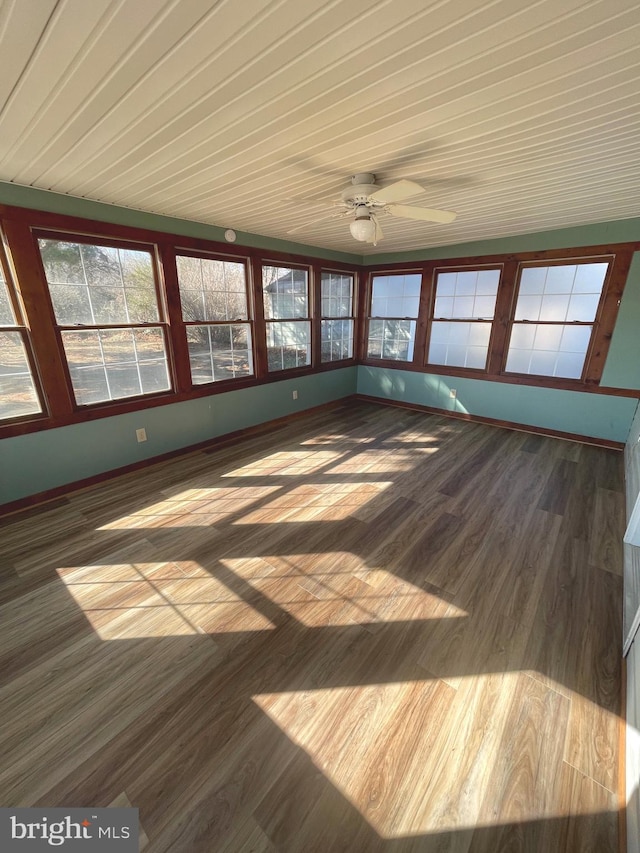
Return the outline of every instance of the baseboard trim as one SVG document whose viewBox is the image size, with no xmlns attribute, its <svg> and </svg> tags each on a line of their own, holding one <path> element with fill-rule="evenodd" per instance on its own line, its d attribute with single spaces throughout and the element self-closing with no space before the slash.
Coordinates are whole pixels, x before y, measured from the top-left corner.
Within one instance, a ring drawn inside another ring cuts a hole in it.
<svg viewBox="0 0 640 853">
<path fill-rule="evenodd" d="M 591 437 L 547 428 L 534 426 L 472 414 L 453 411 L 424 405 L 361 394 L 356 394 L 354 399 L 381 405 L 392 406 L 427 413 L 435 414 L 461 420 L 486 424 L 502 428 L 553 437 L 616 450 L 624 450 L 624 443 L 595 437 Z"/>
<path fill-rule="evenodd" d="M 178 457 L 209 449 L 213 450 L 225 445 L 236 443 L 244 438 L 271 431 L 303 417 L 339 406 L 354 399 L 354 395 L 348 395 L 342 398 L 315 406 L 252 426 L 233 431 L 211 439 L 141 460 L 85 478 L 55 487 L 0 505 L 0 519 L 18 513 L 25 513 L 31 509 L 38 509 L 42 504 L 64 499 L 72 493 L 84 490 L 107 480 Z"/>
</svg>

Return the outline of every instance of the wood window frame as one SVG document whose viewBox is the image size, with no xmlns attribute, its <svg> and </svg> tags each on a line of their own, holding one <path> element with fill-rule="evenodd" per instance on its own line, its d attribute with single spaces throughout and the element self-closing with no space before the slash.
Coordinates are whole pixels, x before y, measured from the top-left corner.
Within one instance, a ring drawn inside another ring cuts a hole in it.
<svg viewBox="0 0 640 853">
<path fill-rule="evenodd" d="M 542 374 L 507 371 L 507 363 L 511 338 L 515 325 L 579 326 L 589 327 L 591 331 L 581 376 L 573 380 L 566 378 L 562 381 L 575 381 L 582 385 L 597 384 L 601 379 L 605 360 L 603 356 L 604 346 L 608 350 L 615 323 L 615 319 L 610 329 L 606 326 L 602 329 L 603 317 L 606 325 L 605 307 L 615 308 L 615 316 L 622 296 L 622 289 L 618 295 L 614 289 L 610 288 L 618 256 L 614 254 L 596 256 L 582 255 L 571 258 L 540 260 L 523 260 L 518 263 L 510 315 L 508 332 L 505 343 L 502 362 L 502 373 L 506 376 L 526 378 L 532 377 L 541 378 Z M 593 321 L 522 321 L 515 318 L 523 271 L 527 269 L 546 268 L 558 266 L 607 263 L 607 268 L 595 316 Z M 627 273 L 631 258 L 629 258 L 629 265 L 625 265 Z"/>
<path fill-rule="evenodd" d="M 342 366 L 354 363 L 357 351 L 358 335 L 358 324 L 357 319 L 359 284 L 358 275 L 353 271 L 327 265 L 314 265 L 314 276 L 316 283 L 316 305 L 315 316 L 317 320 L 317 328 L 316 339 L 318 343 L 317 366 L 322 367 L 338 364 Z M 332 274 L 351 277 L 352 281 L 351 302 L 351 313 L 344 317 L 325 317 L 322 311 L 322 274 Z M 353 340 L 352 354 L 349 358 L 323 361 L 321 352 L 322 338 L 322 322 L 327 320 L 348 320 L 352 322 Z"/>
<path fill-rule="evenodd" d="M 430 271 L 430 277 L 427 297 L 428 315 L 425 325 L 424 366 L 430 371 L 436 368 L 447 371 L 454 369 L 464 371 L 476 378 L 483 378 L 489 374 L 489 369 L 492 353 L 497 344 L 496 315 L 500 290 L 504 280 L 504 273 L 505 265 L 500 263 L 476 264 L 472 265 L 464 263 L 457 265 L 434 266 Z M 437 294 L 437 278 L 440 273 L 477 272 L 486 270 L 497 271 L 499 275 L 498 285 L 493 317 L 489 320 L 485 319 L 443 318 L 435 317 L 435 306 Z M 460 323 L 490 323 L 491 327 L 485 363 L 483 368 L 476 368 L 442 365 L 429 362 L 429 353 L 433 323 L 442 321 Z"/>
<path fill-rule="evenodd" d="M 640 397 L 639 389 L 609 388 L 600 384 L 633 254 L 640 250 L 640 241 L 552 250 L 432 260 L 411 265 L 401 263 L 368 268 L 364 293 L 366 312 L 359 362 L 372 366 L 530 386 L 584 391 L 619 396 Z M 611 261 L 589 347 L 582 379 L 568 379 L 529 374 L 510 374 L 504 370 L 515 309 L 519 268 L 529 262 L 539 262 L 543 265 L 562 264 L 584 259 Z M 502 268 L 489 347 L 489 353 L 485 370 L 429 364 L 427 360 L 427 344 L 433 319 L 436 271 L 472 270 L 493 266 Z M 421 273 L 423 278 L 413 362 L 368 358 L 366 348 L 371 302 L 371 286 L 374 275 L 400 273 Z"/>
<path fill-rule="evenodd" d="M 39 407 L 38 411 L 6 418 L 0 419 L 0 427 L 10 427 L 16 423 L 27 422 L 37 422 L 48 416 L 47 402 L 34 353 L 31 330 L 28 324 L 28 319 L 10 260 L 10 254 L 3 228 L 0 221 L 0 267 L 6 286 L 9 302 L 15 322 L 6 326 L 0 325 L 0 333 L 17 334 L 21 340 L 34 389 Z"/>
<path fill-rule="evenodd" d="M 362 330 L 362 337 L 360 355 L 360 360 L 364 363 L 380 366 L 395 367 L 399 369 L 409 369 L 416 368 L 421 363 L 422 359 L 419 355 L 424 348 L 427 334 L 425 321 L 427 288 L 425 281 L 425 270 L 421 267 L 404 266 L 388 266 L 378 269 L 373 269 L 368 272 L 365 287 L 365 297 L 362 304 L 366 309 Z M 373 283 L 375 277 L 396 276 L 418 274 L 421 278 L 418 302 L 418 311 L 415 318 L 377 317 L 372 316 Z M 412 360 L 388 359 L 368 356 L 370 327 L 371 321 L 380 319 L 401 320 L 408 320 L 415 323 L 415 333 L 413 345 L 413 356 Z"/>
<path fill-rule="evenodd" d="M 60 356 L 67 386 L 68 393 L 74 412 L 108 406 L 122 402 L 141 402 L 157 397 L 164 397 L 172 394 L 176 385 L 174 367 L 168 329 L 168 315 L 164 288 L 163 288 L 157 247 L 154 243 L 53 230 L 36 228 L 32 232 L 42 274 L 44 280 Z M 158 321 L 144 322 L 104 324 L 77 324 L 60 323 L 55 315 L 52 298 L 39 245 L 39 240 L 53 240 L 67 243 L 144 252 L 150 255 L 158 317 Z M 96 331 L 122 328 L 133 329 L 144 329 L 157 328 L 161 330 L 163 340 L 169 384 L 169 388 L 151 392 L 81 404 L 76 398 L 69 366 L 63 341 L 63 331 Z"/>
<path fill-rule="evenodd" d="M 243 254 L 234 254 L 200 250 L 177 246 L 166 253 L 169 257 L 162 261 L 170 266 L 172 276 L 175 272 L 176 305 L 177 313 L 169 319 L 172 326 L 183 331 L 178 349 L 182 355 L 182 367 L 186 365 L 188 369 L 178 381 L 185 390 L 191 390 L 216 387 L 222 390 L 229 390 L 236 387 L 238 382 L 251 381 L 257 377 L 257 360 L 255 333 L 255 289 L 252 283 L 252 269 L 250 256 Z M 177 266 L 177 257 L 185 257 L 241 264 L 245 271 L 245 294 L 247 309 L 247 319 L 238 321 L 216 321 L 212 320 L 186 321 L 183 314 Z M 252 373 L 242 376 L 202 383 L 193 383 L 187 337 L 187 329 L 191 326 L 215 326 L 246 325 L 249 329 L 253 367 Z"/>
<path fill-rule="evenodd" d="M 287 377 L 300 375 L 308 371 L 314 372 L 319 360 L 318 337 L 318 314 L 316 308 L 319 285 L 317 271 L 312 263 L 299 263 L 291 262 L 283 263 L 273 259 L 270 255 L 264 257 L 260 264 L 260 276 L 256 279 L 255 296 L 260 300 L 261 322 L 263 330 L 264 359 L 261 365 L 267 376 L 281 379 Z M 263 272 L 266 267 L 303 271 L 306 275 L 307 299 L 307 313 L 305 317 L 278 318 L 267 317 L 264 304 L 264 283 Z M 267 331 L 271 324 L 288 323 L 307 323 L 309 330 L 309 363 L 275 370 L 269 368 L 268 359 L 268 336 Z"/>
</svg>

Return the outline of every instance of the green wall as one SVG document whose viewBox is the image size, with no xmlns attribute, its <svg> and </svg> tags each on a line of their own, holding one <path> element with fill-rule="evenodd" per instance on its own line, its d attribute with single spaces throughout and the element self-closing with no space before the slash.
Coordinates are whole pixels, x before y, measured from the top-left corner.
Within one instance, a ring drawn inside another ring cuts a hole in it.
<svg viewBox="0 0 640 853">
<path fill-rule="evenodd" d="M 25 435 L 0 440 L 0 504 L 9 502 L 168 452 L 213 439 L 219 436 L 352 395 L 356 388 L 356 367 L 349 367 L 215 395 Z M 135 429 L 145 427 L 148 441 L 137 443 Z M 292 390 L 298 390 L 298 399 L 293 401 Z"/>
<path fill-rule="evenodd" d="M 620 307 L 617 321 L 610 347 L 601 384 L 610 387 L 639 389 L 640 385 L 640 253 L 635 253 Z"/>
<path fill-rule="evenodd" d="M 621 442 L 626 441 L 637 403 L 635 398 L 611 396 L 518 385 L 366 366 L 358 366 L 357 393 L 403 402 L 411 403 L 575 434 Z M 453 388 L 457 396 L 453 399 L 450 393 Z"/>
</svg>

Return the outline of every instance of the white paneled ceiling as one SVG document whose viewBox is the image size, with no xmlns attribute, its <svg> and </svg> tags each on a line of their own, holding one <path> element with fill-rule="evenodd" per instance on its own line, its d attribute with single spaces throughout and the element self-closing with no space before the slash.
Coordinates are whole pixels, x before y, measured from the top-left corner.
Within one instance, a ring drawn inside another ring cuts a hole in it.
<svg viewBox="0 0 640 853">
<path fill-rule="evenodd" d="M 385 238 L 376 248 L 352 240 L 346 219 L 328 219 L 294 233 L 297 242 L 357 253 L 398 251 L 640 216 L 640 10 L 635 0 L 341 0 L 5 0 L 0 3 L 0 179 L 279 238 L 298 225 L 327 214 L 354 172 L 373 171 L 382 185 L 405 177 L 421 184 L 425 191 L 408 204 L 457 211 L 458 219 L 447 226 L 382 217 Z"/>
</svg>

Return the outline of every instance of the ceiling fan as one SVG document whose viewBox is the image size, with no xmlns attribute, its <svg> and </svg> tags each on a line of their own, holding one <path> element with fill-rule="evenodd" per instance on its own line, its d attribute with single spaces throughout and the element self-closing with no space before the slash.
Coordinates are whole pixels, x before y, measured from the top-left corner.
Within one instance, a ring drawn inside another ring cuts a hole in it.
<svg viewBox="0 0 640 853">
<path fill-rule="evenodd" d="M 409 206 L 398 203 L 424 192 L 423 187 L 413 181 L 401 180 L 384 187 L 377 186 L 375 175 L 371 173 L 357 173 L 351 177 L 351 185 L 342 191 L 340 201 L 335 202 L 335 206 L 342 208 L 338 213 L 334 212 L 298 226 L 288 232 L 290 234 L 329 218 L 353 216 L 350 225 L 351 235 L 358 241 L 376 244 L 384 237 L 378 220 L 378 214 L 387 214 L 394 217 L 441 223 L 451 223 L 456 217 L 456 213 L 448 211 Z"/>
</svg>

